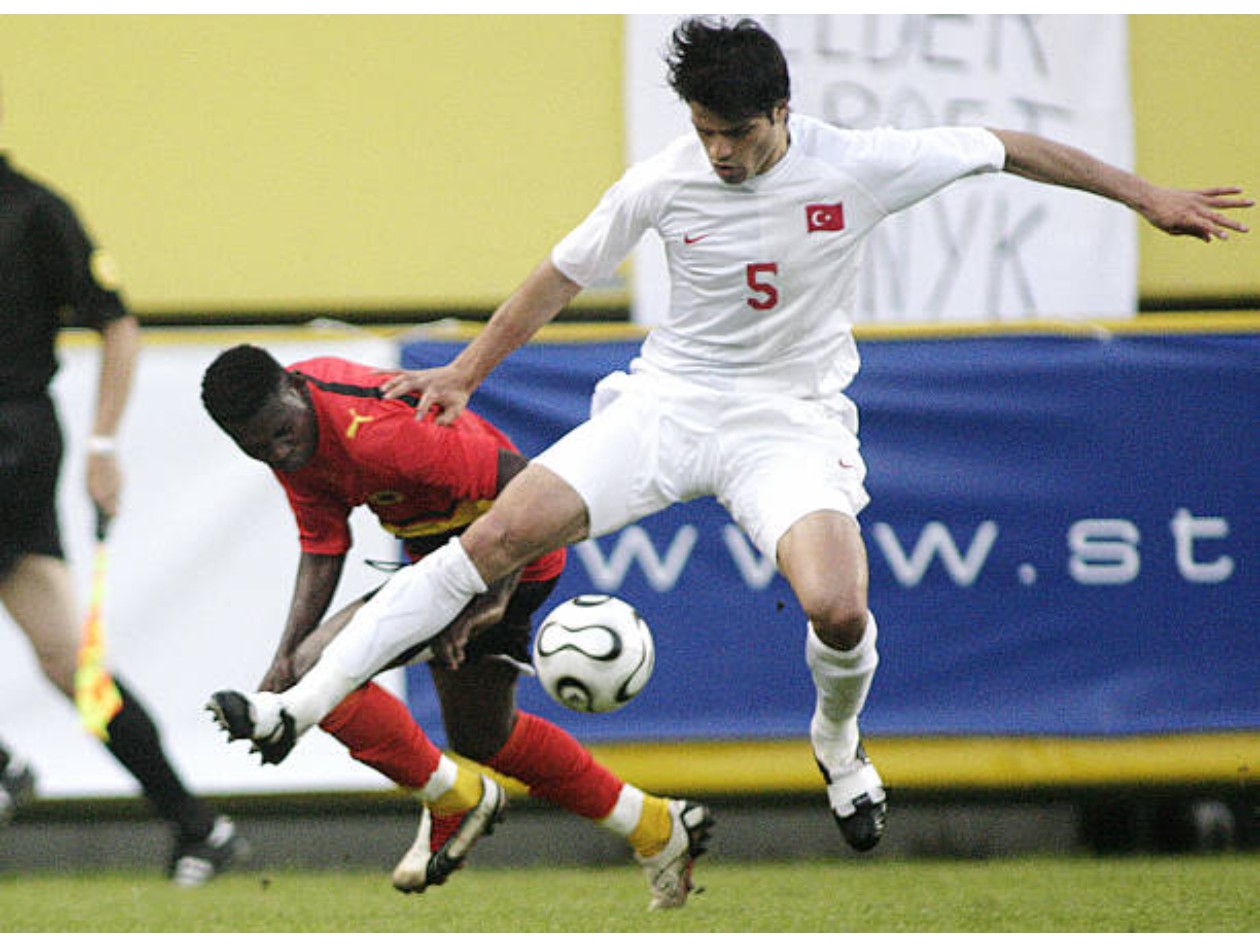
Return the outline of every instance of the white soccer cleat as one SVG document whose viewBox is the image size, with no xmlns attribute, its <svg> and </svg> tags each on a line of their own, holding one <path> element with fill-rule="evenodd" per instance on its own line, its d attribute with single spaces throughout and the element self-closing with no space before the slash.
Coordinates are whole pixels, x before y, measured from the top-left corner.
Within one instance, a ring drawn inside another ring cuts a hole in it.
<svg viewBox="0 0 1260 947">
<path fill-rule="evenodd" d="M 656 855 L 645 857 L 636 854 L 635 858 L 643 868 L 652 897 L 648 910 L 674 909 L 682 907 L 693 890 L 692 873 L 695 860 L 705 852 L 714 820 L 706 806 L 684 800 L 670 800 L 668 804 L 671 818 L 671 836 L 664 848 Z"/>
<path fill-rule="evenodd" d="M 428 808 L 424 808 L 415 841 L 399 861 L 392 874 L 394 888 L 404 893 L 421 893 L 429 887 L 443 884 L 463 863 L 468 854 L 478 840 L 493 833 L 495 827 L 503 818 L 506 805 L 506 793 L 498 783 L 482 774 L 482 795 L 478 803 L 464 814 L 457 828 L 437 851 L 432 850 L 432 815 Z"/>
</svg>

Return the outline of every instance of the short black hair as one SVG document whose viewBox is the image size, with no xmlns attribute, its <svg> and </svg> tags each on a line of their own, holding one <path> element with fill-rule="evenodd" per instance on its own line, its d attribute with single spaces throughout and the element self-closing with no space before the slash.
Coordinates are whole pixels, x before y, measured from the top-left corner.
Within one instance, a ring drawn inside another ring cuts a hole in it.
<svg viewBox="0 0 1260 947">
<path fill-rule="evenodd" d="M 774 108 L 790 99 L 790 82 L 786 60 L 778 42 L 754 20 L 745 17 L 733 23 L 696 17 L 685 20 L 673 31 L 666 57 L 669 84 L 685 103 L 695 103 L 724 118 L 735 121 L 761 114 L 772 116 Z"/>
<path fill-rule="evenodd" d="M 201 393 L 202 403 L 212 418 L 222 427 L 246 422 L 259 411 L 270 397 L 282 390 L 289 374 L 269 352 L 255 346 L 243 344 L 224 351 L 212 362 L 203 375 Z"/>
</svg>

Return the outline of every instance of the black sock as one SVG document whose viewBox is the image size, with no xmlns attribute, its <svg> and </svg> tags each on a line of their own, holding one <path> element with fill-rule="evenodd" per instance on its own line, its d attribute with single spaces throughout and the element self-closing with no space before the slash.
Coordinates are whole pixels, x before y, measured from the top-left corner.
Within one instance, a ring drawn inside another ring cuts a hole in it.
<svg viewBox="0 0 1260 947">
<path fill-rule="evenodd" d="M 188 792 L 164 753 L 156 725 L 138 699 L 115 677 L 115 682 L 123 699 L 122 707 L 108 725 L 107 749 L 139 782 L 145 796 L 161 816 L 176 826 L 182 841 L 198 840 L 207 836 L 213 827 L 214 815 L 200 799 Z"/>
</svg>

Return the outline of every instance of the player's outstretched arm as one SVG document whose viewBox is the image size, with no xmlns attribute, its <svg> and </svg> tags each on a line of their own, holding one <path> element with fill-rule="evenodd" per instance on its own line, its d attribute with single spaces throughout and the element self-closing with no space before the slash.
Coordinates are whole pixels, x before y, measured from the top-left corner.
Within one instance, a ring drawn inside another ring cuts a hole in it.
<svg viewBox="0 0 1260 947">
<path fill-rule="evenodd" d="M 1031 180 L 1088 191 L 1124 204 L 1140 214 L 1155 227 L 1169 234 L 1193 236 L 1205 242 L 1228 239 L 1228 232 L 1247 233 L 1248 227 L 1221 212 L 1252 207 L 1255 201 L 1242 196 L 1242 188 L 1223 187 L 1189 190 L 1162 187 L 1100 160 L 1076 148 L 1027 133 L 991 129 L 1004 145 L 1007 155 L 1005 170 Z"/>
<path fill-rule="evenodd" d="M 545 324 L 555 317 L 583 288 L 566 277 L 547 259 L 535 269 L 518 289 L 501 304 L 478 336 L 448 365 L 433 369 L 401 372 L 380 386 L 387 397 L 401 397 L 410 393 L 419 396 L 416 414 L 423 419 L 436 404 L 440 409 L 434 418 L 439 424 L 449 424 L 462 412 L 473 392 L 501 361 L 526 342 Z"/>
</svg>

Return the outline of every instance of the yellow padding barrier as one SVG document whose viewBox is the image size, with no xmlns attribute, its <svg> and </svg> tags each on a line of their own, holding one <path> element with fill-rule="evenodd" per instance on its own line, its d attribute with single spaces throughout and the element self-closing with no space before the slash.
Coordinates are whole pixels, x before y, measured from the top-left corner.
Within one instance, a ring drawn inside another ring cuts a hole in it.
<svg viewBox="0 0 1260 947">
<path fill-rule="evenodd" d="M 1246 732 L 1132 737 L 1108 739 L 969 737 L 871 738 L 864 741 L 887 786 L 933 790 L 975 787 L 994 790 L 1115 785 L 1225 783 L 1249 787 L 1260 773 L 1260 733 Z M 624 779 L 648 789 L 668 793 L 769 793 L 819 790 L 820 778 L 807 740 L 593 745 L 592 754 Z"/>
</svg>

